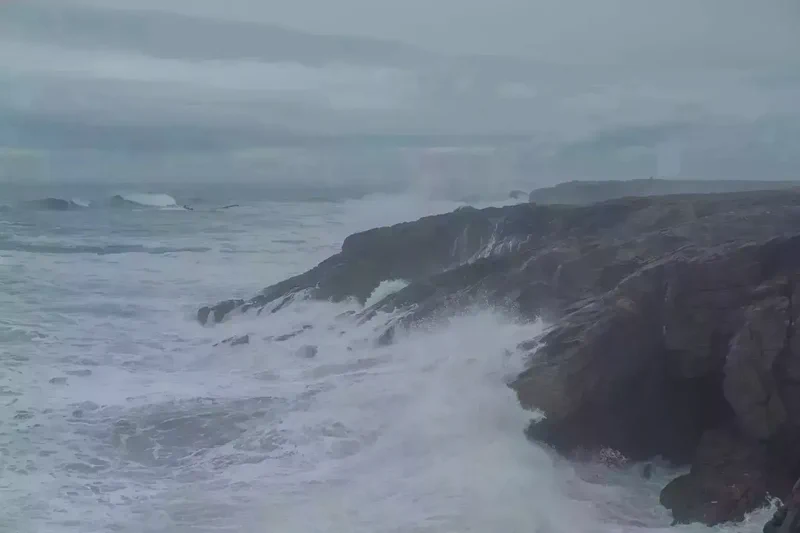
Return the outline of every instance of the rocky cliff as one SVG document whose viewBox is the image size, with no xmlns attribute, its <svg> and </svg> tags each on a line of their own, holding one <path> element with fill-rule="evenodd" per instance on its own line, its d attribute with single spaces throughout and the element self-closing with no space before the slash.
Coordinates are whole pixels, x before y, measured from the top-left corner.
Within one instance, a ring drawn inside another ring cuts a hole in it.
<svg viewBox="0 0 800 533">
<path fill-rule="evenodd" d="M 531 319 L 542 317 L 551 325 L 544 335 L 521 347 L 530 351 L 529 367 L 512 385 L 524 407 L 542 409 L 547 418 L 527 428 L 528 437 L 549 444 L 565 455 L 611 447 L 634 459 L 663 456 L 678 464 L 691 465 L 691 472 L 666 486 L 661 497 L 678 522 L 700 521 L 709 524 L 738 519 L 764 502 L 768 493 L 782 497 L 800 473 L 800 335 L 796 335 L 800 295 L 800 191 L 789 190 L 740 193 L 627 198 L 584 206 L 524 204 L 483 210 L 467 209 L 349 236 L 339 253 L 305 273 L 272 286 L 248 301 L 232 300 L 199 310 L 198 318 L 203 324 L 223 320 L 233 312 L 272 312 L 300 293 L 322 299 L 366 298 L 385 279 L 405 279 L 410 285 L 361 312 L 364 318 L 379 310 L 409 309 L 396 327 L 413 327 L 415 322 L 476 303 L 507 307 Z M 391 329 L 381 339 L 391 343 Z"/>
<path fill-rule="evenodd" d="M 696 180 L 674 179 L 636 179 L 632 180 L 584 181 L 572 181 L 534 190 L 528 195 L 531 202 L 547 204 L 564 204 L 583 205 L 630 196 L 655 196 L 675 194 L 704 194 L 738 192 L 753 192 L 767 190 L 783 190 L 797 187 L 800 183 L 793 181 L 756 181 L 734 180 Z"/>
</svg>

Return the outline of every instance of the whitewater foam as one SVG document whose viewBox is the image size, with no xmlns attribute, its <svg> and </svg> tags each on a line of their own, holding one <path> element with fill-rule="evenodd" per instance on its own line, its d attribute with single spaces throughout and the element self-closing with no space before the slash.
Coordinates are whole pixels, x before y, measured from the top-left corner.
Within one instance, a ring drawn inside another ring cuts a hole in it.
<svg viewBox="0 0 800 533">
<path fill-rule="evenodd" d="M 47 197 L 23 202 L 22 207 L 29 209 L 45 211 L 65 211 L 75 209 L 84 209 L 101 206 L 124 207 L 154 208 L 167 209 L 183 209 L 171 195 L 160 193 L 155 194 L 137 193 L 118 194 L 99 201 L 91 201 L 76 197 L 71 198 L 53 197 Z"/>
<path fill-rule="evenodd" d="M 409 285 L 408 281 L 394 279 L 396 280 L 386 280 L 381 282 L 378 287 L 375 288 L 365 302 L 364 307 L 368 308 L 378 303 L 387 297 L 401 290 Z"/>
<path fill-rule="evenodd" d="M 177 202 L 172 196 L 162 193 L 130 193 L 126 194 L 120 194 L 113 197 L 112 200 L 118 203 L 123 203 L 132 204 L 137 206 L 157 208 L 165 208 L 178 207 Z"/>
<path fill-rule="evenodd" d="M 76 206 L 78 207 L 87 208 L 91 207 L 91 202 L 78 198 L 72 198 L 70 201 Z"/>
<path fill-rule="evenodd" d="M 233 348 L 240 372 L 263 376 L 266 371 L 273 390 L 310 391 L 305 409 L 290 409 L 276 427 L 283 443 L 290 444 L 280 455 L 279 470 L 290 478 L 276 484 L 274 471 L 257 475 L 249 464 L 248 483 L 264 484 L 259 525 L 266 530 L 315 532 L 432 531 L 534 531 L 539 518 L 560 507 L 566 516 L 577 517 L 575 504 L 548 497 L 540 489 L 558 480 L 549 454 L 526 443 L 521 431 L 531 416 L 520 408 L 512 391 L 505 385 L 521 369 L 522 361 L 514 346 L 538 332 L 540 326 L 520 324 L 489 311 L 457 316 L 431 330 L 399 333 L 394 346 L 376 349 L 370 340 L 396 316 L 380 315 L 360 326 L 341 314 L 358 307 L 300 301 L 271 316 L 269 323 L 249 316 L 227 324 L 222 335 L 241 334 L 263 324 L 259 334 L 293 330 L 309 322 L 316 325 L 284 342 Z M 319 346 L 319 355 L 311 361 L 294 358 L 296 348 L 309 343 Z M 519 467 L 527 462 L 539 468 L 535 473 Z"/>
<path fill-rule="evenodd" d="M 239 531 L 334 532 L 519 532 L 540 531 L 552 533 L 666 530 L 671 518 L 658 504 L 658 494 L 666 478 L 676 473 L 656 464 L 654 479 L 643 481 L 639 464 L 613 468 L 600 464 L 573 465 L 526 441 L 521 432 L 533 414 L 522 410 L 507 384 L 525 364 L 515 346 L 542 331 L 539 324 L 521 324 L 510 317 L 486 310 L 459 314 L 433 328 L 400 332 L 391 347 L 375 348 L 371 339 L 397 316 L 380 314 L 360 326 L 343 313 L 360 309 L 356 305 L 297 301 L 266 320 L 247 315 L 225 324 L 221 335 L 257 332 L 266 338 L 310 324 L 315 326 L 283 342 L 258 341 L 245 347 L 225 347 L 225 356 L 207 360 L 212 366 L 235 357 L 238 375 L 251 375 L 263 380 L 270 395 L 303 398 L 278 420 L 246 437 L 248 443 L 268 443 L 271 465 L 238 457 L 247 464 L 236 468 L 236 480 L 257 492 L 260 512 L 249 518 L 255 522 Z M 296 348 L 310 344 L 320 348 L 314 360 L 296 358 Z M 243 448 L 234 446 L 214 451 L 212 463 Z"/>
</svg>

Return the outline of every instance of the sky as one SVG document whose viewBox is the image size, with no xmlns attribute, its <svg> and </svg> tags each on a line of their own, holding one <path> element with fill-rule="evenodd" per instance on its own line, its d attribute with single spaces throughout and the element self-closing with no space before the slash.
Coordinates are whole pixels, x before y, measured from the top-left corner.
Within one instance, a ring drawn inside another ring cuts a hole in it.
<svg viewBox="0 0 800 533">
<path fill-rule="evenodd" d="M 797 58 L 799 4 L 793 0 L 772 0 L 759 4 L 746 0 L 660 0 L 351 0 L 294 0 L 290 2 L 272 2 L 260 0 L 141 0 L 128 2 L 128 6 L 224 18 L 279 24 L 320 33 L 357 35 L 398 40 L 446 53 L 512 55 L 553 61 L 619 63 L 650 63 L 655 59 L 660 62 L 705 65 L 711 62 L 724 65 L 779 63 Z M 94 5 L 108 5 L 108 0 L 94 0 Z"/>
<path fill-rule="evenodd" d="M 295 0 L 283 3 L 255 0 L 7 0 L 0 7 L 0 162 L 35 152 L 61 163 L 62 176 L 116 174 L 122 166 L 137 175 L 215 168 L 214 172 L 253 173 L 253 153 L 289 147 L 351 155 L 405 145 L 528 143 L 523 157 L 530 168 L 555 179 L 653 173 L 719 176 L 756 171 L 760 177 L 786 178 L 797 166 L 796 144 L 800 133 L 800 2 L 787 0 L 758 3 L 747 0 L 336 0 Z M 23 171 L 5 171 L 0 179 Z"/>
</svg>

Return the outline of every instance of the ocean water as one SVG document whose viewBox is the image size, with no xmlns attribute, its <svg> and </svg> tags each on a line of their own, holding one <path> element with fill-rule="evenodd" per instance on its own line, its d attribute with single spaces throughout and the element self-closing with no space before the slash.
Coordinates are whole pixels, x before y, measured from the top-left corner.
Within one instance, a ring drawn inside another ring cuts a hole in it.
<svg viewBox="0 0 800 533">
<path fill-rule="evenodd" d="M 353 232 L 451 210 L 461 204 L 409 196 L 368 196 L 357 200 L 305 201 L 275 198 L 269 192 L 234 187 L 119 190 L 69 186 L 12 188 L 0 185 L 0 404 L 0 532 L 234 533 L 579 533 L 707 531 L 700 526 L 669 527 L 670 517 L 658 504 L 658 491 L 676 471 L 656 462 L 653 477 L 645 481 L 637 464 L 570 463 L 525 440 L 522 430 L 533 415 L 521 409 L 506 384 L 525 365 L 515 346 L 544 328 L 489 309 L 469 309 L 436 328 L 402 333 L 393 346 L 376 348 L 373 343 L 388 315 L 359 326 L 341 314 L 358 304 L 297 301 L 277 313 L 259 317 L 244 316 L 213 327 L 203 327 L 193 319 L 198 307 L 226 298 L 251 296 L 263 287 L 308 268 L 337 251 L 345 236 Z M 747 524 L 718 528 L 724 531 L 759 532 L 768 511 L 760 511 Z M 370 299 L 377 300 L 403 285 L 403 280 L 387 280 Z M 249 334 L 249 345 L 214 345 L 228 336 Z M 285 341 L 275 337 L 301 332 Z"/>
</svg>

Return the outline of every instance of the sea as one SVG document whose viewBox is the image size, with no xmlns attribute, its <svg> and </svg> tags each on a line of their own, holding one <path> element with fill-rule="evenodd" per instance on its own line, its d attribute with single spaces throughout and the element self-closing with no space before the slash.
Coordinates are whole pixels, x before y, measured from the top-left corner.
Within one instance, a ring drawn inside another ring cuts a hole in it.
<svg viewBox="0 0 800 533">
<path fill-rule="evenodd" d="M 434 327 L 400 333 L 392 346 L 376 346 L 375 339 L 391 316 L 381 315 L 359 325 L 347 312 L 361 309 L 360 304 L 297 300 L 274 314 L 239 316 L 212 327 L 196 321 L 197 308 L 223 299 L 253 296 L 264 287 L 304 271 L 336 252 L 350 233 L 454 210 L 464 203 L 412 194 L 366 194 L 351 199 L 313 190 L 283 194 L 251 184 L 129 186 L 58 184 L 0 186 L 0 532 L 21 533 L 588 533 L 712 531 L 697 525 L 671 527 L 671 515 L 657 504 L 660 488 L 680 471 L 656 460 L 648 477 L 643 464 L 597 458 L 573 463 L 526 439 L 522 433 L 533 414 L 522 409 L 507 384 L 526 364 L 516 346 L 547 328 L 492 309 L 466 309 Z M 763 509 L 739 524 L 713 531 L 758 532 L 771 511 Z M 370 298 L 370 304 L 403 287 L 406 280 L 385 280 Z M 225 338 L 248 335 L 248 344 L 221 343 Z M 473 203 L 478 207 L 510 201 Z"/>
</svg>

